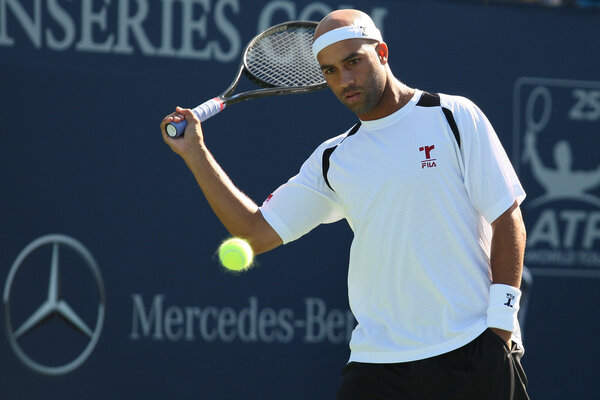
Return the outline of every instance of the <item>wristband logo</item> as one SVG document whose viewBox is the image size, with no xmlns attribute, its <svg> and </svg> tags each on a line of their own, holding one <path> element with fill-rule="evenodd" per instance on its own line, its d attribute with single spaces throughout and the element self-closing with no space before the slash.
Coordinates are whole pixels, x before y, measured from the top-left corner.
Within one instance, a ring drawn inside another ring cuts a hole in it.
<svg viewBox="0 0 600 400">
<path fill-rule="evenodd" d="M 105 300 L 104 287 L 99 268 L 91 253 L 78 241 L 70 237 L 57 234 L 52 234 L 36 239 L 22 250 L 12 265 L 4 288 L 3 301 L 6 334 L 11 348 L 22 363 L 34 371 L 46 375 L 62 375 L 71 372 L 82 365 L 89 357 L 96 346 L 102 330 L 104 320 Z M 95 323 L 89 324 L 95 317 Z"/>
<path fill-rule="evenodd" d="M 503 304 L 506 306 L 513 308 L 513 304 L 510 303 L 515 300 L 515 295 L 508 293 L 506 293 L 507 302 Z"/>
<path fill-rule="evenodd" d="M 595 153 L 589 150 L 598 147 L 598 134 L 600 130 L 600 82 L 590 82 L 533 78 L 520 78 L 514 85 L 514 111 L 513 162 L 529 194 L 523 205 L 528 234 L 525 263 L 536 275 L 600 277 L 600 183 L 600 163 Z"/>
</svg>

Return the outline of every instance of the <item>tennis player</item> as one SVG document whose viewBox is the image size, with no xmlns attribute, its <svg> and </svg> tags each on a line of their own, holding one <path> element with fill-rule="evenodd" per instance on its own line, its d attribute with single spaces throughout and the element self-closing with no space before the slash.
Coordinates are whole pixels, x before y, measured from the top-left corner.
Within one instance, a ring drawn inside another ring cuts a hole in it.
<svg viewBox="0 0 600 400">
<path fill-rule="evenodd" d="M 350 252 L 348 290 L 351 309 L 358 322 L 350 341 L 351 356 L 342 374 L 337 400 L 454 399 L 528 399 L 526 378 L 520 363 L 523 349 L 517 317 L 525 240 L 525 230 L 519 206 L 526 195 L 491 124 L 477 106 L 463 97 L 429 93 L 406 86 L 394 77 L 388 63 L 389 51 L 372 19 L 358 10 L 336 10 L 323 19 L 316 30 L 313 50 L 328 84 L 339 100 L 359 117 L 359 121 L 345 133 L 321 144 L 302 166 L 298 174 L 276 190 L 260 207 L 237 189 L 206 148 L 200 123 L 191 110 L 179 108 L 163 120 L 161 127 L 166 143 L 186 161 L 212 208 L 231 234 L 248 239 L 257 254 L 299 238 L 320 224 L 346 219 L 355 234 Z M 189 122 L 183 139 L 167 138 L 165 124 L 180 120 L 179 113 Z"/>
</svg>

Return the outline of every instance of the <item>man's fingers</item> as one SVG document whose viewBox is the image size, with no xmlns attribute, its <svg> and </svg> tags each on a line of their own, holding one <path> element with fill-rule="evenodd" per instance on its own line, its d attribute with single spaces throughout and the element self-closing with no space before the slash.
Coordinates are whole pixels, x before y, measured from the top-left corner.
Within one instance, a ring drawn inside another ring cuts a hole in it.
<svg viewBox="0 0 600 400">
<path fill-rule="evenodd" d="M 172 122 L 177 123 L 184 120 L 185 119 L 183 115 L 182 114 L 177 112 L 172 112 L 174 113 L 169 114 L 162 119 L 161 124 L 161 128 Z"/>
<path fill-rule="evenodd" d="M 169 123 L 173 122 L 173 116 L 174 115 L 170 114 L 166 116 L 165 116 L 161 122 L 161 126 L 164 126 Z"/>
<path fill-rule="evenodd" d="M 176 107 L 176 112 L 184 116 L 185 117 L 181 120 L 185 119 L 189 122 L 193 121 L 192 120 L 196 122 L 200 122 L 198 119 L 197 115 L 190 109 L 178 107 Z"/>
<path fill-rule="evenodd" d="M 178 123 L 185 120 L 189 123 L 196 124 L 200 124 L 200 121 L 198 117 L 195 112 L 190 109 L 184 108 L 177 106 L 174 112 L 165 116 L 161 122 L 160 127 L 166 141 L 169 138 L 166 132 L 166 125 L 170 123 Z"/>
<path fill-rule="evenodd" d="M 172 121 L 176 123 L 183 121 L 185 119 L 184 116 L 178 113 L 173 113 L 172 117 Z"/>
</svg>

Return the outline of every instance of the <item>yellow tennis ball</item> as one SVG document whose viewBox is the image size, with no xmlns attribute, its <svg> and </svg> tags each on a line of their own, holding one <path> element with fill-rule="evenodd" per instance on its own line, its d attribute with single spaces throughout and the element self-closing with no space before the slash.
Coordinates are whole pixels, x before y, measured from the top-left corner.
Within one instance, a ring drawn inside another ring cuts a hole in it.
<svg viewBox="0 0 600 400">
<path fill-rule="evenodd" d="M 236 271 L 240 271 L 249 267 L 253 259 L 253 251 L 248 242 L 240 238 L 232 238 L 223 242 L 220 246 L 218 252 L 221 264 L 228 269 Z"/>
</svg>

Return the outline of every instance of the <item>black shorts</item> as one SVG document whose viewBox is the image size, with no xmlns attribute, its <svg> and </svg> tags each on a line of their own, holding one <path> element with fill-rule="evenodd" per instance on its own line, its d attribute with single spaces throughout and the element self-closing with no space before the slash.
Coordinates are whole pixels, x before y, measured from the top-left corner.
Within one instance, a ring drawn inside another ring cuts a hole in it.
<svg viewBox="0 0 600 400">
<path fill-rule="evenodd" d="M 341 385 L 335 400 L 522 400 L 529 400 L 526 390 L 527 379 L 520 362 L 524 350 L 514 343 L 511 351 L 501 337 L 488 329 L 472 342 L 454 351 L 430 358 L 411 362 L 388 364 L 377 364 L 350 362 L 342 372 Z"/>
</svg>

